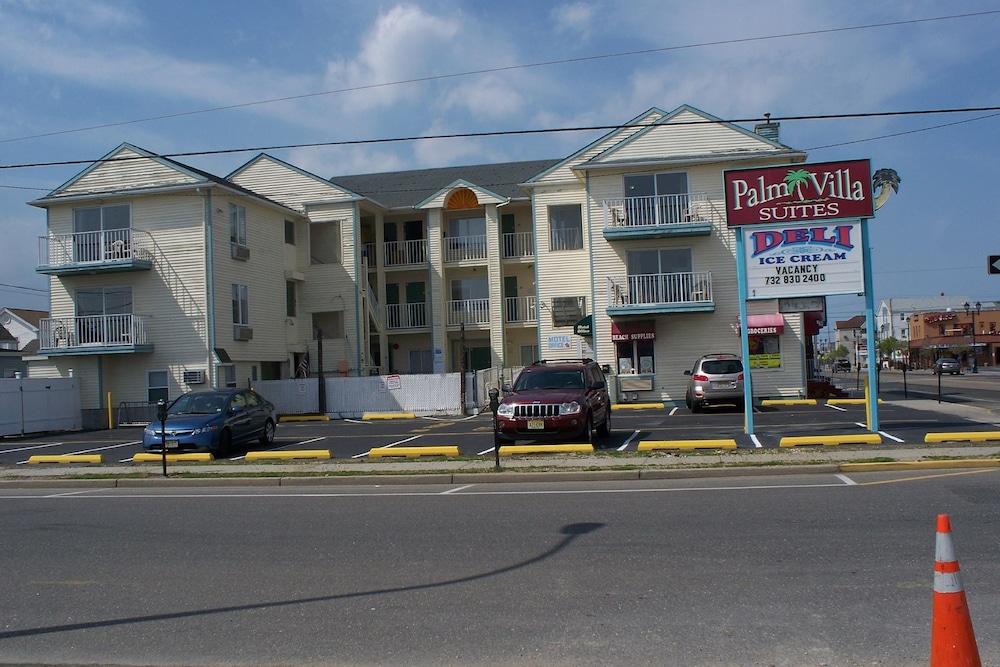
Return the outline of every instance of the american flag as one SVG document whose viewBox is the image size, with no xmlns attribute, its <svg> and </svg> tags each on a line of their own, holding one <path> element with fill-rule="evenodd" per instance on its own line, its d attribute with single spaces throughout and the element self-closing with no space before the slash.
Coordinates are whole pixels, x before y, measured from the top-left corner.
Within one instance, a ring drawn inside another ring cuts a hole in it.
<svg viewBox="0 0 1000 667">
<path fill-rule="evenodd" d="M 309 354 L 307 350 L 301 357 L 298 365 L 296 369 L 296 377 L 301 378 L 307 378 L 309 375 Z"/>
</svg>

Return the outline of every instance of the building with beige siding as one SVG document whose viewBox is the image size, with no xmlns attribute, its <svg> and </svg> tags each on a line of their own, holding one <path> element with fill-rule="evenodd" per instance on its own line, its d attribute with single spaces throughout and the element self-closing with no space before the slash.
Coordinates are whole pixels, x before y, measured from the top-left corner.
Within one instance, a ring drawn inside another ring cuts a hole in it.
<svg viewBox="0 0 1000 667">
<path fill-rule="evenodd" d="M 763 124 L 751 131 L 684 105 L 670 112 L 653 108 L 566 158 L 324 178 L 262 153 L 223 179 L 127 144 L 34 204 L 46 209 L 49 221 L 38 270 L 51 276 L 52 316 L 40 326 L 40 351 L 29 367 L 32 375 L 77 375 L 84 389 L 84 407 L 98 408 L 106 401 L 147 401 L 199 387 L 235 384 L 318 372 L 321 340 L 324 374 L 425 373 L 521 366 L 540 358 L 594 357 L 615 375 L 619 399 L 684 401 L 684 374 L 701 354 L 739 351 L 734 235 L 725 225 L 722 175 L 724 169 L 801 162 L 806 155 L 779 142 L 777 124 Z M 760 396 L 797 395 L 804 391 L 806 323 L 801 313 L 779 313 L 775 301 L 750 303 L 755 392 Z"/>
</svg>

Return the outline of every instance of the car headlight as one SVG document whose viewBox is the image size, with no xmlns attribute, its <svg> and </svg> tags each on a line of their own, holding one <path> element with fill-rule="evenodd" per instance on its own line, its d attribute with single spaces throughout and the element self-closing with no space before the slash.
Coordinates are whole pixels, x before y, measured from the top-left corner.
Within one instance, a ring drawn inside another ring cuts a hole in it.
<svg viewBox="0 0 1000 667">
<path fill-rule="evenodd" d="M 198 428 L 192 431 L 192 435 L 199 435 L 214 432 L 219 429 L 217 425 L 211 425 Z"/>
<path fill-rule="evenodd" d="M 560 415 L 576 414 L 581 411 L 581 407 L 579 403 L 575 401 L 567 403 L 561 404 L 559 410 Z"/>
<path fill-rule="evenodd" d="M 514 406 L 509 404 L 501 404 L 498 408 L 497 412 L 498 416 L 511 417 L 514 415 Z"/>
<path fill-rule="evenodd" d="M 152 427 L 151 426 L 147 426 L 144 430 L 144 434 L 146 435 L 153 436 L 158 436 L 159 432 Z"/>
</svg>

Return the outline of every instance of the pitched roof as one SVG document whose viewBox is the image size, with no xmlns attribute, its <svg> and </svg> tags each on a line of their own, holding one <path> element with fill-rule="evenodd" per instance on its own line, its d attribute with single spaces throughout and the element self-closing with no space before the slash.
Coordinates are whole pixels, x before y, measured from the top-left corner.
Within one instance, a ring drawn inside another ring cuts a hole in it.
<svg viewBox="0 0 1000 667">
<path fill-rule="evenodd" d="M 474 184 L 504 197 L 515 198 L 527 198 L 527 194 L 518 185 L 560 161 L 553 159 L 460 166 L 417 170 L 338 176 L 329 179 L 333 184 L 374 200 L 389 208 L 411 208 L 430 197 L 446 186 L 460 180 Z"/>
<path fill-rule="evenodd" d="M 836 321 L 835 326 L 836 329 L 841 330 L 860 329 L 864 328 L 866 319 L 864 315 L 857 315 L 859 316 L 854 316 L 846 320 Z"/>
<path fill-rule="evenodd" d="M 8 310 L 36 328 L 39 326 L 40 320 L 49 316 L 48 311 L 13 308 L 8 308 Z"/>
</svg>

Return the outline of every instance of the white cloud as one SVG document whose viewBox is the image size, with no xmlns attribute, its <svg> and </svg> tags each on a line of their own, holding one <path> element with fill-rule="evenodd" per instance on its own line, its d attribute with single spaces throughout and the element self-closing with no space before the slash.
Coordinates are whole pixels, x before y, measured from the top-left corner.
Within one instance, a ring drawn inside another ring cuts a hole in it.
<svg viewBox="0 0 1000 667">
<path fill-rule="evenodd" d="M 488 151 L 481 141 L 471 138 L 455 138 L 418 141 L 413 143 L 413 153 L 419 165 L 423 167 L 435 167 L 456 165 L 460 163 L 473 164 L 502 161 L 502 157 L 498 156 L 495 151 Z M 428 135 L 433 135 L 454 133 L 454 129 L 447 127 L 442 121 L 436 121 L 421 134 Z"/>
<path fill-rule="evenodd" d="M 287 155 L 281 157 L 292 164 L 327 179 L 337 175 L 346 175 L 392 171 L 405 168 L 403 161 L 396 152 L 372 148 L 365 146 L 351 146 L 347 147 L 319 148 L 302 148 L 290 150 Z"/>
<path fill-rule="evenodd" d="M 557 32 L 564 33 L 575 33 L 585 38 L 590 37 L 594 15 L 594 8 L 586 2 L 573 2 L 560 5 L 552 9 L 551 14 Z"/>
<path fill-rule="evenodd" d="M 143 23 L 141 15 L 134 6 L 126 2 L 104 2 L 97 0 L 8 0 L 0 4 L 0 9 L 15 8 L 51 20 L 58 20 L 78 30 L 83 29 L 87 30 L 134 27 Z"/>
</svg>

